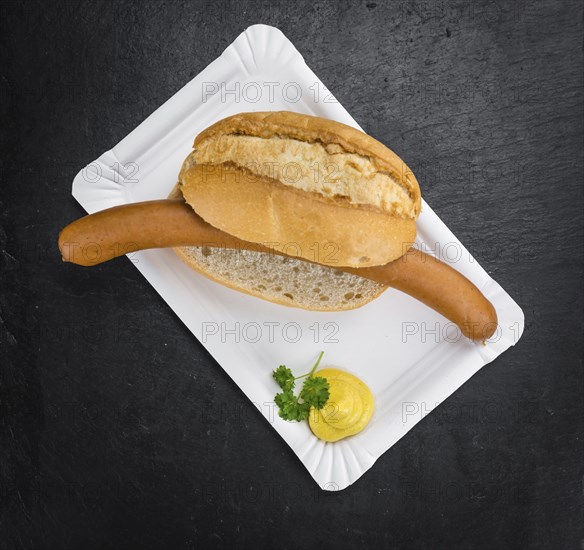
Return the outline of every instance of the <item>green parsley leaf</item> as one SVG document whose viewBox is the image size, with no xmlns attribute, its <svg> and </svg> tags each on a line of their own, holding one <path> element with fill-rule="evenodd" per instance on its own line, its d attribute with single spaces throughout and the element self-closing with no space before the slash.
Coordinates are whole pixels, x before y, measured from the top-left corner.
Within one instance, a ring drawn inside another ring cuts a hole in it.
<svg viewBox="0 0 584 550">
<path fill-rule="evenodd" d="M 283 391 L 275 396 L 274 401 L 279 409 L 279 416 L 285 420 L 294 421 L 301 421 L 308 418 L 311 407 L 322 409 L 331 395 L 329 391 L 330 387 L 328 381 L 323 377 L 317 377 L 313 375 L 323 356 L 323 352 L 321 352 L 315 364 L 310 372 L 299 377 L 295 377 L 290 369 L 283 365 L 281 365 L 272 373 L 273 377 Z M 295 396 L 293 392 L 295 385 L 295 379 L 306 378 L 299 396 Z"/>
<path fill-rule="evenodd" d="M 274 399 L 279 408 L 279 416 L 285 420 L 292 421 L 300 421 L 308 418 L 310 407 L 307 403 L 300 403 L 297 397 L 291 392 L 283 392 L 277 394 Z"/>
<path fill-rule="evenodd" d="M 285 391 L 292 391 L 295 385 L 295 380 L 292 371 L 284 365 L 280 365 L 277 369 L 273 371 L 273 377 L 281 388 Z"/>
<path fill-rule="evenodd" d="M 322 409 L 328 400 L 330 395 L 329 390 L 330 386 L 326 378 L 322 377 L 317 377 L 311 376 L 305 381 L 299 396 L 307 403 L 317 409 Z"/>
</svg>

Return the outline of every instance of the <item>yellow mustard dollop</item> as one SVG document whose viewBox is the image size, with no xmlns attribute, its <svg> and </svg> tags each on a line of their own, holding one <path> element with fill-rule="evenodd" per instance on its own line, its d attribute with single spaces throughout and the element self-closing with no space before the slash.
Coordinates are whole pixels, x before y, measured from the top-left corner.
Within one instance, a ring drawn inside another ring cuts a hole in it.
<svg viewBox="0 0 584 550">
<path fill-rule="evenodd" d="M 326 368 L 316 372 L 315 376 L 322 376 L 328 380 L 330 394 L 329 399 L 323 409 L 311 409 L 309 417 L 309 425 L 315 436 L 324 441 L 334 442 L 358 433 L 363 430 L 370 420 L 373 413 L 374 403 L 373 394 L 365 383 L 355 376 L 345 371 L 333 368 Z"/>
</svg>

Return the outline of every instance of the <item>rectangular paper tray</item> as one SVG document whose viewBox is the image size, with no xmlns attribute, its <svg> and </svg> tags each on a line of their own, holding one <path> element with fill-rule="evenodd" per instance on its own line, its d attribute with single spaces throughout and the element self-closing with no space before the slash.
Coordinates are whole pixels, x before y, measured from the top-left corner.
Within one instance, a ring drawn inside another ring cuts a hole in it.
<svg viewBox="0 0 584 550">
<path fill-rule="evenodd" d="M 415 300 L 392 289 L 361 309 L 337 313 L 310 312 L 279 306 L 227 289 L 193 272 L 169 250 L 149 250 L 132 255 L 133 263 L 295 452 L 317 483 L 325 490 L 341 490 L 356 481 L 374 462 L 433 408 L 451 394 L 481 368 L 518 341 L 525 325 L 522 311 L 512 298 L 491 278 L 425 202 L 418 223 L 418 245 L 435 251 L 444 260 L 454 262 L 456 268 L 474 282 L 496 307 L 501 329 L 485 347 L 457 336 L 445 319 Z M 79 172 L 73 183 L 73 195 L 89 213 L 125 203 L 166 197 L 176 182 L 180 165 L 189 152 L 195 135 L 212 123 L 228 115 L 246 111 L 289 110 L 326 117 L 360 128 L 356 122 L 326 89 L 288 39 L 276 28 L 257 24 L 247 29 L 212 63 L 113 148 Z M 272 369 L 284 362 L 297 373 L 305 373 L 321 348 L 325 351 L 325 364 L 338 366 L 358 374 L 374 392 L 376 403 L 374 417 L 364 432 L 331 445 L 313 437 L 306 423 L 287 423 L 277 416 L 272 400 L 278 389 L 271 377 Z M 262 328 L 261 338 L 255 343 L 256 335 L 245 337 L 253 322 Z M 267 323 L 273 323 L 273 339 Z"/>
</svg>

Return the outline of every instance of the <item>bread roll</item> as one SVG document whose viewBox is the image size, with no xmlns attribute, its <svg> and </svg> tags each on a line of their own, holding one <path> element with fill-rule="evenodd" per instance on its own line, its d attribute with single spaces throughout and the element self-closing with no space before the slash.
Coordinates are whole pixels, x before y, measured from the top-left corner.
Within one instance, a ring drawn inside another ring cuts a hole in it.
<svg viewBox="0 0 584 550">
<path fill-rule="evenodd" d="M 376 298 L 386 290 L 387 286 L 365 278 L 329 267 L 293 258 L 255 251 L 207 247 L 174 247 L 174 251 L 188 266 L 210 279 L 235 290 L 282 305 L 317 311 L 341 311 L 360 307 Z M 180 198 L 181 194 L 177 184 L 169 196 L 170 200 Z"/>
<path fill-rule="evenodd" d="M 326 266 L 307 262 L 299 259 L 248 250 L 221 249 L 208 247 L 180 247 L 173 250 L 190 267 L 212 280 L 235 290 L 282 305 L 317 311 L 339 311 L 353 309 L 363 306 L 383 293 L 388 287 L 370 280 Z"/>
<path fill-rule="evenodd" d="M 182 193 L 198 214 L 210 224 L 243 240 L 262 243 L 290 255 L 331 266 L 365 267 L 385 264 L 403 255 L 414 240 L 421 201 L 419 186 L 415 177 L 399 157 L 375 139 L 353 128 L 331 120 L 288 112 L 244 113 L 223 119 L 200 133 L 195 140 L 194 150 L 184 163 L 179 179 Z"/>
</svg>

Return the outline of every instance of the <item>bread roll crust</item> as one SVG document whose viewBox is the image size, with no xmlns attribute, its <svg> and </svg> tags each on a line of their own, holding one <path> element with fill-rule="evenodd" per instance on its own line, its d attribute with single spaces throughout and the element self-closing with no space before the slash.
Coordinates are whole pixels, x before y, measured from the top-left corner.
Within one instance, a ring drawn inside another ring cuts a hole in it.
<svg viewBox="0 0 584 550">
<path fill-rule="evenodd" d="M 278 137 L 288 137 L 302 141 L 327 145 L 336 144 L 349 153 L 355 153 L 370 159 L 379 172 L 389 173 L 407 191 L 414 205 L 414 216 L 418 216 L 421 208 L 421 194 L 418 182 L 413 173 L 398 155 L 372 137 L 350 126 L 328 119 L 285 111 L 271 111 L 267 112 L 241 113 L 222 119 L 201 132 L 195 139 L 193 147 L 196 149 L 206 141 L 219 135 L 238 134 L 261 137 L 267 139 Z"/>
<path fill-rule="evenodd" d="M 244 240 L 263 244 L 286 254 L 334 267 L 346 266 L 359 267 L 382 265 L 403 255 L 415 239 L 416 231 L 415 221 L 387 215 L 375 209 L 342 204 L 329 200 L 315 193 L 309 193 L 292 188 L 272 179 L 248 173 L 240 168 L 231 166 L 211 166 L 194 164 L 182 173 L 181 191 L 185 199 L 205 221 L 221 230 Z"/>
<path fill-rule="evenodd" d="M 316 193 L 335 202 L 375 209 L 393 216 L 414 219 L 417 215 L 417 204 L 412 201 L 408 191 L 390 175 L 379 171 L 370 158 L 346 151 L 336 144 L 312 143 L 284 137 L 261 138 L 261 137 L 229 134 L 216 136 L 201 143 L 197 148 L 194 157 L 196 163 L 215 165 L 229 164 L 240 167 L 254 174 L 274 179 L 289 187 L 308 192 Z"/>
<path fill-rule="evenodd" d="M 397 155 L 375 139 L 349 126 L 322 118 L 288 112 L 258 112 L 240 114 L 225 118 L 200 133 L 195 139 L 193 152 L 185 161 L 179 178 L 185 198 L 208 223 L 243 240 L 263 243 L 295 256 L 333 266 L 368 267 L 385 264 L 400 257 L 414 240 L 421 201 L 419 186 L 414 175 Z M 310 182 L 304 167 L 315 159 L 337 159 L 340 170 L 332 182 Z M 281 168 L 268 176 L 263 168 L 250 168 L 245 164 L 257 156 L 262 163 L 280 165 L 291 160 L 304 170 L 300 183 L 287 181 Z"/>
</svg>

